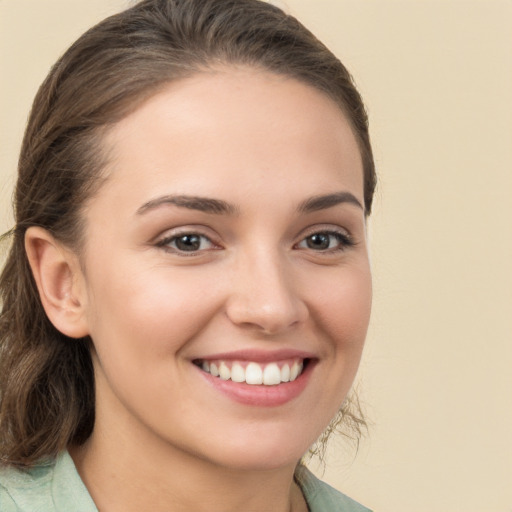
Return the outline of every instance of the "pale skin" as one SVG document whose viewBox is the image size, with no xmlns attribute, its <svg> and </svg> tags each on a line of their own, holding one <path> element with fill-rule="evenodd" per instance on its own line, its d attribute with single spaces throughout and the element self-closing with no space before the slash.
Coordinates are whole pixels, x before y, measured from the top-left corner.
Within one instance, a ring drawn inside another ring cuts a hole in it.
<svg viewBox="0 0 512 512">
<path fill-rule="evenodd" d="M 83 251 L 79 256 L 38 227 L 27 230 L 27 251 L 45 310 L 56 327 L 70 337 L 92 336 L 96 387 L 96 423 L 91 437 L 82 447 L 69 449 L 81 476 L 100 512 L 151 510 L 155 512 L 208 511 L 295 512 L 308 510 L 301 493 L 292 478 L 297 463 L 333 417 L 352 385 L 362 352 L 371 308 L 371 280 L 366 237 L 361 156 L 352 129 L 338 106 L 324 94 L 298 81 L 259 70 L 225 67 L 170 84 L 112 128 L 103 141 L 110 157 L 105 182 L 84 210 L 86 229 Z M 199 368 L 196 362 L 242 350 L 267 358 L 290 350 L 308 354 L 301 392 L 277 405 L 242 403 L 220 391 L 212 377 Z"/>
</svg>

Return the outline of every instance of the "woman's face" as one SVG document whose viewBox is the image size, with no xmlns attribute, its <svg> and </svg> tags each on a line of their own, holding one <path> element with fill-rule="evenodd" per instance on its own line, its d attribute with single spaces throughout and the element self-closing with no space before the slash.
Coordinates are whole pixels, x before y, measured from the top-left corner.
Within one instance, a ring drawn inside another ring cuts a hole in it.
<svg viewBox="0 0 512 512">
<path fill-rule="evenodd" d="M 347 394 L 358 367 L 370 313 L 371 283 L 365 232 L 362 165 L 357 143 L 343 114 L 333 102 L 317 90 L 289 78 L 255 70 L 227 68 L 198 75 L 169 85 L 110 130 L 104 144 L 111 157 L 105 184 L 87 206 L 82 299 L 88 330 L 93 340 L 97 401 L 95 435 L 102 432 L 128 447 L 151 446 L 233 468 L 273 468 L 296 463 L 333 417 Z"/>
</svg>

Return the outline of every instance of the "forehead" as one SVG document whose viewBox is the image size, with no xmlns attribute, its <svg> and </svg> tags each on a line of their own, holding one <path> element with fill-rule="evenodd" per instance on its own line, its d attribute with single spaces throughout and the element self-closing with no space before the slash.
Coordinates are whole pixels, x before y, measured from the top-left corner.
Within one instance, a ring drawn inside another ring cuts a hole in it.
<svg viewBox="0 0 512 512">
<path fill-rule="evenodd" d="M 188 192 L 191 187 L 199 194 L 204 187 L 222 197 L 228 186 L 240 185 L 246 191 L 266 182 L 270 176 L 287 180 L 300 177 L 301 182 L 319 190 L 311 192 L 324 193 L 325 183 L 336 177 L 344 187 L 349 187 L 362 201 L 362 166 L 359 148 L 349 123 L 336 103 L 323 93 L 292 78 L 252 68 L 225 68 L 202 73 L 168 84 L 110 130 L 103 141 L 110 156 L 107 184 L 114 181 L 120 191 L 123 184 L 138 182 L 147 195 L 159 193 L 164 181 L 170 189 L 182 187 L 177 193 Z"/>
</svg>

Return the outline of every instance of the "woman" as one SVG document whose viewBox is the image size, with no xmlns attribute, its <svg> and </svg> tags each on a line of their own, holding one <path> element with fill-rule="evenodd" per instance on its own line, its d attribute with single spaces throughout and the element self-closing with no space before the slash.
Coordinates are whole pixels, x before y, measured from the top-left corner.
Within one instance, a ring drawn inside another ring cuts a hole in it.
<svg viewBox="0 0 512 512">
<path fill-rule="evenodd" d="M 21 152 L 15 200 L 16 221 L 10 253 L 0 281 L 3 305 L 0 326 L 1 354 L 1 510 L 129 511 L 134 510 L 358 511 L 366 509 L 316 479 L 298 462 L 339 411 L 352 384 L 362 352 L 371 306 L 371 283 L 365 229 L 376 181 L 364 107 L 345 67 L 297 21 L 271 5 L 255 0 L 145 0 L 101 23 L 82 36 L 55 65 L 36 96 Z M 342 406 L 341 418 L 358 421 Z"/>
</svg>

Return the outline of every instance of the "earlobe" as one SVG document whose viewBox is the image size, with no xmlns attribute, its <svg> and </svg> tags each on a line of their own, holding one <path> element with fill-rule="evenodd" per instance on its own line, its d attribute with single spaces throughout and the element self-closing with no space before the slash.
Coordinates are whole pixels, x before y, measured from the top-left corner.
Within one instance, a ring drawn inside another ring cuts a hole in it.
<svg viewBox="0 0 512 512">
<path fill-rule="evenodd" d="M 88 330 L 85 311 L 86 299 L 83 283 L 83 277 L 78 260 L 75 254 L 60 243 L 47 231 L 39 227 L 30 227 L 25 234 L 25 248 L 42 304 L 49 319 L 58 330 L 69 337 L 78 338 L 88 335 Z"/>
</svg>

